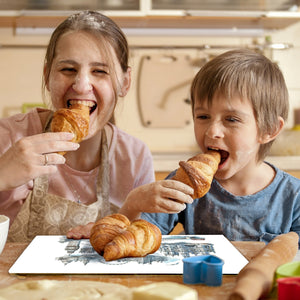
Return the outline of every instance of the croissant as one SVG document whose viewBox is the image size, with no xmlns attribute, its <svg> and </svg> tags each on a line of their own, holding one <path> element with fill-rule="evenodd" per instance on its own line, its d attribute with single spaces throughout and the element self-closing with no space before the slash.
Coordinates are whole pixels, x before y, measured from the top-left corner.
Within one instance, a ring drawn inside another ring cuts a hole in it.
<svg viewBox="0 0 300 300">
<path fill-rule="evenodd" d="M 77 142 L 77 143 L 81 142 L 84 137 L 87 136 L 89 128 L 89 107 L 85 105 L 79 104 L 73 104 L 70 109 L 63 108 L 58 110 L 53 114 L 53 118 L 51 124 L 51 132 L 70 132 L 74 133 L 74 138 L 73 136 L 72 142 Z M 65 152 L 60 152 L 61 155 L 65 154 Z"/>
<path fill-rule="evenodd" d="M 160 229 L 157 226 L 142 219 L 139 219 L 132 222 L 130 226 L 122 233 L 118 235 L 110 242 L 105 246 L 103 256 L 106 261 L 109 261 L 125 257 L 141 257 L 153 253 L 159 249 L 161 242 L 161 238 L 162 238 Z"/>
<path fill-rule="evenodd" d="M 191 158 L 187 161 L 180 161 L 178 170 L 172 179 L 180 181 L 190 186 L 194 189 L 194 193 L 193 197 L 194 199 L 203 197 L 209 190 L 214 176 L 218 168 L 221 158 L 220 153 L 217 151 L 210 150 L 203 154 L 199 154 Z"/>
<path fill-rule="evenodd" d="M 91 230 L 90 238 L 90 242 L 93 248 L 102 256 L 106 244 L 113 240 L 116 236 L 125 231 L 130 224 L 129 219 L 125 216 L 121 214 L 112 214 L 101 219 L 97 221 L 94 225 Z"/>
</svg>

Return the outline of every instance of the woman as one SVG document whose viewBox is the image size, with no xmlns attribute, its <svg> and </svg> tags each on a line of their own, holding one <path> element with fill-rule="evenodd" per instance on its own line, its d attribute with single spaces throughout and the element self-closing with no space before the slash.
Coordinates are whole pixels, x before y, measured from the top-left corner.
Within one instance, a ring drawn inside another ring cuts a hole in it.
<svg viewBox="0 0 300 300">
<path fill-rule="evenodd" d="M 154 181 L 154 176 L 151 153 L 144 143 L 122 131 L 109 122 L 112 116 L 119 96 L 124 97 L 129 90 L 131 79 L 131 70 L 128 64 L 128 46 L 125 36 L 117 25 L 110 19 L 97 12 L 87 11 L 72 15 L 59 25 L 52 34 L 46 53 L 44 68 L 43 85 L 45 93 L 50 96 L 50 102 L 54 111 L 78 103 L 88 106 L 90 111 L 89 135 L 79 144 L 70 142 L 73 136 L 71 133 L 49 132 L 53 110 L 35 109 L 26 114 L 20 114 L 0 121 L 0 131 L 2 138 L 0 145 L 0 213 L 10 216 L 11 224 L 8 241 L 29 241 L 39 234 L 65 234 L 69 228 L 92 221 L 118 210 L 128 193 L 137 186 Z M 67 152 L 64 156 L 57 153 L 62 151 Z"/>
</svg>

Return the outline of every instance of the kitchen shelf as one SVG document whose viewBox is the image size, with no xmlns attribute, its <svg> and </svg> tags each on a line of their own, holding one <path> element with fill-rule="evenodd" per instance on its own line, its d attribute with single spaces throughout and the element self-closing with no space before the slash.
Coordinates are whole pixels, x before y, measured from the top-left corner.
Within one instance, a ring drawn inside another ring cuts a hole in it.
<svg viewBox="0 0 300 300">
<path fill-rule="evenodd" d="M 220 12 L 212 11 L 198 12 L 197 15 L 168 15 L 166 11 L 165 14 L 150 15 L 151 11 L 146 15 L 140 15 L 136 12 L 128 12 L 118 16 L 117 12 L 108 11 L 103 13 L 111 17 L 121 28 L 192 28 L 215 29 L 221 28 L 224 29 L 253 29 L 274 30 L 283 29 L 300 21 L 300 13 L 298 12 Z M 0 27 L 30 27 L 34 28 L 39 27 L 47 27 L 51 28 L 56 26 L 66 18 L 72 12 L 50 11 L 37 11 L 33 12 L 15 11 L 0 11 Z"/>
</svg>

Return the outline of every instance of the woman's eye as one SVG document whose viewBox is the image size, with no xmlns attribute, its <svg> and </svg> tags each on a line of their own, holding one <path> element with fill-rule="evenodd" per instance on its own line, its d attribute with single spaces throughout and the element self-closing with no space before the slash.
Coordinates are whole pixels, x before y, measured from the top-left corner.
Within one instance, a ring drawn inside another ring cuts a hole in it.
<svg viewBox="0 0 300 300">
<path fill-rule="evenodd" d="M 197 115 L 196 118 L 201 120 L 205 120 L 209 118 L 207 115 Z"/>
<path fill-rule="evenodd" d="M 68 67 L 64 67 L 66 68 L 62 68 L 61 71 L 64 72 L 76 72 L 76 69 L 74 68 Z"/>
</svg>

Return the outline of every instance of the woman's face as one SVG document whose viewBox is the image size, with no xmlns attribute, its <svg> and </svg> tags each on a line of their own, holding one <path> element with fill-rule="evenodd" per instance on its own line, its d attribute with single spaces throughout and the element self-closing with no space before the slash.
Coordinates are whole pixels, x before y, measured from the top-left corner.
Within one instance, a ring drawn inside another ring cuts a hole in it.
<svg viewBox="0 0 300 300">
<path fill-rule="evenodd" d="M 90 125 L 88 138 L 103 128 L 112 116 L 116 103 L 117 96 L 125 96 L 130 86 L 130 68 L 126 73 L 122 72 L 120 65 L 112 48 L 108 51 L 112 55 L 111 59 L 116 71 L 109 70 L 109 62 L 101 50 L 101 45 L 98 39 L 94 36 L 85 32 L 80 31 L 78 32 L 69 32 L 62 35 L 58 41 L 53 62 L 51 68 L 49 80 L 46 86 L 49 92 L 53 106 L 56 109 L 69 107 L 73 102 L 79 102 L 90 107 Z M 115 95 L 113 81 L 115 71 L 117 79 L 117 95 Z"/>
</svg>

